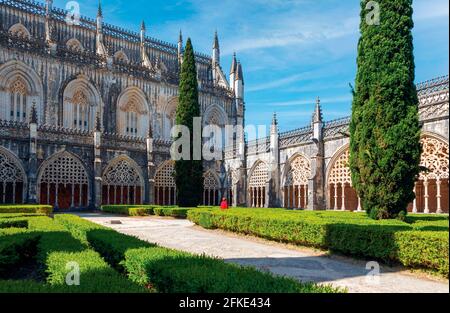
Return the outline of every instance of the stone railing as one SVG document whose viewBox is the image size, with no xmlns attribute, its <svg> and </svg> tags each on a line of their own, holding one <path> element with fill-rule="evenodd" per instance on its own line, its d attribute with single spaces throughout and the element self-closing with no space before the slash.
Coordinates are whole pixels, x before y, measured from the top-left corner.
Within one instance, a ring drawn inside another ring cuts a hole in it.
<svg viewBox="0 0 450 313">
<path fill-rule="evenodd" d="M 293 146 L 310 143 L 312 140 L 313 135 L 313 131 L 312 127 L 308 126 L 310 127 L 305 127 L 282 133 L 280 133 L 280 148 L 287 148 Z"/>
<path fill-rule="evenodd" d="M 349 126 L 351 121 L 351 117 L 346 117 L 334 120 L 325 123 L 323 130 L 323 135 L 325 139 L 325 140 L 338 138 L 341 137 L 346 137 L 349 132 Z"/>
</svg>

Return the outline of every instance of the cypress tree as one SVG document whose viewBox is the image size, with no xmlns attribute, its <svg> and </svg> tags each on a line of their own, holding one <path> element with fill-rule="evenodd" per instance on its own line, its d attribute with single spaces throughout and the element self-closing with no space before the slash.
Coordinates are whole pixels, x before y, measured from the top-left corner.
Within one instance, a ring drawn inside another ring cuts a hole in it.
<svg viewBox="0 0 450 313">
<path fill-rule="evenodd" d="M 354 93 L 352 119 L 350 127 L 351 135 L 350 162 L 353 184 L 362 200 L 362 205 L 373 219 L 384 219 L 401 217 L 407 213 L 407 207 L 414 199 L 413 187 L 420 171 L 419 165 L 421 153 L 420 136 L 421 130 L 419 122 L 417 90 L 415 84 L 415 70 L 412 31 L 414 25 L 412 18 L 413 13 L 412 0 L 379 0 L 380 12 L 379 25 L 369 25 L 366 17 L 369 12 L 366 8 L 369 0 L 361 0 L 362 9 L 360 30 L 361 36 L 359 43 L 357 64 L 358 68 Z"/>
<path fill-rule="evenodd" d="M 198 96 L 198 89 L 197 72 L 193 47 L 189 37 L 184 53 L 183 62 L 181 68 L 179 90 L 179 103 L 176 112 L 176 124 L 186 126 L 190 131 L 190 160 L 184 160 L 176 161 L 175 166 L 175 179 L 177 188 L 178 204 L 182 207 L 195 207 L 201 204 L 203 192 L 203 168 L 202 161 L 197 161 L 193 159 L 193 117 L 200 117 L 201 113 Z"/>
</svg>

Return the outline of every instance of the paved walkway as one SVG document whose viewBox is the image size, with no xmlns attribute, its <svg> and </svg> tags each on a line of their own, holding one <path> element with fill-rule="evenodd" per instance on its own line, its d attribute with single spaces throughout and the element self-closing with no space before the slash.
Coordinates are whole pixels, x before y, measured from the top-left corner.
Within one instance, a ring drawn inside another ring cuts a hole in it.
<svg viewBox="0 0 450 313">
<path fill-rule="evenodd" d="M 309 249 L 290 247 L 284 245 L 222 232 L 205 230 L 196 226 L 189 221 L 154 217 L 139 218 L 119 217 L 110 215 L 90 214 L 79 214 L 84 218 L 99 224 L 110 227 L 124 234 L 136 236 L 143 240 L 171 248 L 199 254 L 204 254 L 221 258 L 229 262 L 256 267 L 264 271 L 269 271 L 275 274 L 290 276 L 301 281 L 310 281 L 348 288 L 349 292 L 360 293 L 449 293 L 449 282 L 419 277 L 404 271 L 400 272 L 390 269 L 382 268 L 378 281 L 367 277 L 366 262 L 356 261 L 345 258 L 330 257 L 319 252 Z M 111 220 L 122 221 L 122 225 L 112 225 Z"/>
</svg>

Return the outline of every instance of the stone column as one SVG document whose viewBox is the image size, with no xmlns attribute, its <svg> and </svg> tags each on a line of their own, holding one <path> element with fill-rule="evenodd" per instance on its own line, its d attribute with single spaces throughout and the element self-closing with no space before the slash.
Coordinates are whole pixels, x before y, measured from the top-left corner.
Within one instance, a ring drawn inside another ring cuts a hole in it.
<svg viewBox="0 0 450 313">
<path fill-rule="evenodd" d="M 424 191 L 425 207 L 424 212 L 425 214 L 429 214 L 430 213 L 429 204 L 429 184 L 428 179 L 425 179 L 424 184 Z"/>
<path fill-rule="evenodd" d="M 417 200 L 417 183 L 415 183 L 414 190 L 415 197 L 413 203 L 413 213 L 418 213 Z"/>
<path fill-rule="evenodd" d="M 270 151 L 269 174 L 269 181 L 266 187 L 266 199 L 264 207 L 281 207 L 280 194 L 280 163 L 279 165 L 280 158 L 279 143 L 278 124 L 276 115 L 274 115 L 271 128 L 270 139 Z"/>
<path fill-rule="evenodd" d="M 28 194 L 26 200 L 27 203 L 33 204 L 37 204 L 37 172 L 38 168 L 37 155 L 37 143 L 38 139 L 37 126 L 37 113 L 35 104 L 34 102 L 31 111 L 31 115 L 29 127 L 30 135 L 30 149 L 28 165 Z"/>
<path fill-rule="evenodd" d="M 96 125 L 94 133 L 94 173 L 95 177 L 94 192 L 95 197 L 93 205 L 95 206 L 95 209 L 99 209 L 102 204 L 102 164 L 101 149 L 102 141 L 101 124 L 99 115 L 97 115 L 96 120 Z"/>
<path fill-rule="evenodd" d="M 154 149 L 153 147 L 154 143 L 151 125 L 149 128 L 150 130 L 146 140 L 147 146 L 147 161 L 148 181 L 147 188 L 148 192 L 146 193 L 145 202 L 147 204 L 155 204 L 155 195 L 154 191 L 155 187 L 155 172 L 156 168 L 154 162 Z M 175 195 L 175 200 L 176 198 L 176 193 Z"/>
<path fill-rule="evenodd" d="M 441 191 L 441 181 L 439 177 L 436 182 L 437 184 L 437 214 L 441 214 L 443 213 L 441 201 L 442 196 Z"/>
<path fill-rule="evenodd" d="M 312 175 L 308 185 L 308 210 L 326 210 L 325 181 L 325 159 L 324 154 L 325 152 L 323 136 L 323 118 L 319 97 L 317 100 L 312 122 L 313 136 L 313 141 L 316 146 L 313 153 L 311 163 Z"/>
</svg>

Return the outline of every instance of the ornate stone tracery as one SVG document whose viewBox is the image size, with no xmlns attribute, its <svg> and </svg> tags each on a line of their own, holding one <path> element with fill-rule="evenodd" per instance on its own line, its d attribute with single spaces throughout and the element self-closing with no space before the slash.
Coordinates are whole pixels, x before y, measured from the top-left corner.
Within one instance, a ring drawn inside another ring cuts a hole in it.
<svg viewBox="0 0 450 313">
<path fill-rule="evenodd" d="M 80 42 L 80 41 L 75 38 L 71 38 L 73 39 L 68 40 L 66 44 L 67 49 L 76 52 L 82 52 L 84 51 L 84 47 L 83 46 Z"/>
<path fill-rule="evenodd" d="M 204 176 L 204 187 L 203 200 L 203 204 L 207 206 L 217 206 L 219 205 L 219 201 L 220 185 L 218 178 L 214 175 L 212 171 L 208 171 Z"/>
<path fill-rule="evenodd" d="M 17 163 L 20 162 L 14 158 L 9 152 L 5 151 L 0 147 L 0 204 L 14 204 L 23 202 L 23 193 L 25 185 L 26 179 L 26 175 L 22 167 Z"/>
<path fill-rule="evenodd" d="M 352 179 L 349 165 L 350 155 L 350 150 L 348 144 L 345 147 L 336 153 L 336 155 L 329 165 L 329 172 L 327 181 L 328 189 L 328 202 L 329 208 L 333 208 L 335 210 L 339 210 L 346 211 L 344 210 L 356 211 L 354 210 L 362 211 L 360 199 L 352 186 Z"/>
<path fill-rule="evenodd" d="M 177 201 L 176 200 L 176 186 L 174 174 L 175 172 L 174 165 L 174 161 L 167 161 L 160 166 L 156 173 L 155 178 L 155 194 L 156 204 L 163 205 L 175 205 Z"/>
<path fill-rule="evenodd" d="M 287 208 L 306 208 L 308 204 L 308 188 L 309 180 L 312 174 L 310 161 L 301 155 L 297 155 L 288 165 L 289 169 L 286 175 L 286 179 L 284 189 L 284 206 Z"/>
<path fill-rule="evenodd" d="M 268 167 L 265 162 L 259 161 L 255 167 L 250 177 L 249 184 L 249 196 L 250 202 L 252 207 L 264 207 L 266 204 L 266 185 L 269 179 L 268 172 Z"/>
<path fill-rule="evenodd" d="M 12 34 L 14 36 L 22 38 L 30 39 L 31 36 L 29 31 L 28 30 L 23 24 L 19 23 L 18 23 L 9 28 L 9 33 Z"/>
<path fill-rule="evenodd" d="M 423 152 L 421 158 L 421 166 L 427 168 L 429 172 L 421 172 L 419 179 L 422 180 L 440 180 L 449 179 L 449 145 L 441 140 L 427 136 L 423 136 L 421 141 L 423 148 Z"/>
<path fill-rule="evenodd" d="M 131 205 L 143 203 L 143 197 L 144 181 L 136 165 L 126 158 L 121 157 L 116 160 L 113 160 L 104 172 L 102 180 L 103 186 L 103 204 L 127 204 Z"/>
<path fill-rule="evenodd" d="M 86 207 L 88 204 L 89 180 L 85 167 L 80 160 L 68 152 L 63 152 L 47 160 L 41 168 L 38 180 L 38 184 L 40 191 L 40 202 L 44 204 L 54 205 L 55 207 L 65 209 L 76 207 Z"/>
<path fill-rule="evenodd" d="M 447 142 L 430 135 L 425 134 L 421 139 L 423 150 L 421 157 L 421 166 L 428 170 L 419 174 L 419 180 L 416 184 L 414 189 L 416 197 L 410 209 L 414 212 L 419 212 L 428 213 L 435 212 L 439 213 L 448 212 L 449 198 L 448 190 L 449 180 L 449 146 Z"/>
</svg>

